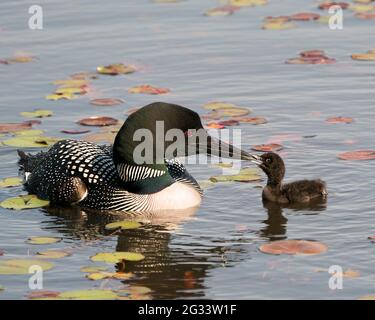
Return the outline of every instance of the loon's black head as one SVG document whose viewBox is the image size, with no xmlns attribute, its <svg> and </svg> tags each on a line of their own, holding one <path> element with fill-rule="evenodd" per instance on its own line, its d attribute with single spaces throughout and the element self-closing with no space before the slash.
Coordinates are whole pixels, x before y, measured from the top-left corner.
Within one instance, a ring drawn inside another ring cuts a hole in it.
<svg viewBox="0 0 375 320">
<path fill-rule="evenodd" d="M 226 158 L 249 160 L 254 160 L 253 156 L 246 152 L 219 140 L 209 135 L 203 127 L 199 115 L 195 112 L 187 108 L 177 105 L 167 103 L 157 102 L 148 105 L 130 115 L 123 125 L 116 137 L 114 144 L 114 160 L 116 164 L 122 163 L 154 166 L 160 164 L 164 164 L 164 159 L 170 159 L 179 156 L 186 156 L 201 153 L 205 153 Z"/>
</svg>

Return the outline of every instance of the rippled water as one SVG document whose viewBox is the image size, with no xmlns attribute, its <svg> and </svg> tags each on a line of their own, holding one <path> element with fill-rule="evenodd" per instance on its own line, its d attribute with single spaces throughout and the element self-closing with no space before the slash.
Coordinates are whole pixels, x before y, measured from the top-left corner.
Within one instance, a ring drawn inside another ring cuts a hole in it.
<svg viewBox="0 0 375 320">
<path fill-rule="evenodd" d="M 370 161 L 350 162 L 338 160 L 337 154 L 345 151 L 374 148 L 374 63 L 352 61 L 349 54 L 365 52 L 373 47 L 374 22 L 355 19 L 350 12 L 344 12 L 344 30 L 331 31 L 325 24 L 301 22 L 296 29 L 281 31 L 265 31 L 260 28 L 263 16 L 291 14 L 302 11 L 316 11 L 316 1 L 271 0 L 267 6 L 243 9 L 229 17 L 204 17 L 203 12 L 219 4 L 215 1 L 191 0 L 173 4 L 156 4 L 148 0 L 103 2 L 95 0 L 51 1 L 42 4 L 44 11 L 44 31 L 31 31 L 27 26 L 29 1 L 5 1 L 0 2 L 0 57 L 6 57 L 24 51 L 37 55 L 39 60 L 32 63 L 0 66 L 0 98 L 1 122 L 22 121 L 19 112 L 41 107 L 54 110 L 54 116 L 43 121 L 39 128 L 47 129 L 47 135 L 61 136 L 61 128 L 75 128 L 74 122 L 85 116 L 104 115 L 125 119 L 124 110 L 159 100 L 181 104 L 204 114 L 203 104 L 212 101 L 225 101 L 252 108 L 255 115 L 267 117 L 268 124 L 256 126 L 241 124 L 243 148 L 248 150 L 254 144 L 265 143 L 278 134 L 292 134 L 302 138 L 283 142 L 285 148 L 282 153 L 287 165 L 287 178 L 321 177 L 326 180 L 330 194 L 327 206 L 318 210 L 298 210 L 262 207 L 260 188 L 253 184 L 221 184 L 206 190 L 203 203 L 193 219 L 181 224 L 177 230 L 165 230 L 160 226 L 150 226 L 125 232 L 120 236 L 105 236 L 104 225 L 113 218 L 58 209 L 15 211 L 0 209 L 0 248 L 6 251 L 4 258 L 14 257 L 21 258 L 47 248 L 72 248 L 73 255 L 56 261 L 56 267 L 45 273 L 44 289 L 59 291 L 118 286 L 119 280 L 97 282 L 86 279 L 80 268 L 91 263 L 89 257 L 100 251 L 141 251 L 147 257 L 142 263 L 126 265 L 126 269 L 135 273 L 137 277 L 125 283 L 149 287 L 153 298 L 338 298 L 349 299 L 375 293 L 374 258 L 375 246 L 366 238 L 374 233 L 374 163 Z M 43 97 L 54 90 L 51 81 L 65 78 L 74 72 L 94 70 L 96 66 L 120 61 L 136 64 L 141 71 L 128 76 L 102 77 L 94 82 L 97 96 L 125 98 L 125 105 L 105 108 L 91 106 L 86 97 L 72 101 L 47 102 Z M 283 238 L 319 240 L 329 246 L 328 253 L 314 256 L 274 256 L 261 253 L 257 248 L 266 241 Z M 339 62 L 332 65 L 286 65 L 284 60 L 296 56 L 301 50 L 322 49 Z M 28 276 L 0 276 L 0 284 L 6 288 L 0 295 L 0 299 L 24 298 L 28 291 Z M 316 269 L 328 269 L 333 264 L 361 272 L 358 278 L 345 278 L 343 290 L 331 291 L 328 286 L 329 274 Z M 14 148 L 2 146 L 0 150 L 0 178 L 17 174 L 17 156 Z M 171 88 L 171 93 L 161 97 L 127 94 L 128 87 L 146 83 Z M 24 243 L 27 238 L 36 235 L 64 237 L 62 243 L 46 246 L 34 246 Z M 221 171 L 209 166 L 194 166 L 189 170 L 199 181 Z M 355 117 L 356 122 L 349 125 L 327 125 L 325 118 L 339 115 Z M 0 200 L 22 193 L 22 188 L 0 189 Z"/>
</svg>

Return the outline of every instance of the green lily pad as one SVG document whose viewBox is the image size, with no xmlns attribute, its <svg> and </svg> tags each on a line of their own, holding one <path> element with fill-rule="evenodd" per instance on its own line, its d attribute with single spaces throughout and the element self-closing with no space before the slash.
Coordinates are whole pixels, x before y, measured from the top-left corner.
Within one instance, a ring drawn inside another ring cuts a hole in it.
<svg viewBox="0 0 375 320">
<path fill-rule="evenodd" d="M 131 273 L 113 272 L 115 273 L 109 272 L 93 272 L 95 273 L 90 273 L 86 275 L 86 279 L 87 278 L 91 280 L 113 279 L 123 280 L 127 280 L 133 277 L 134 275 Z"/>
<path fill-rule="evenodd" d="M 41 258 L 58 259 L 66 257 L 71 255 L 69 252 L 57 250 L 47 250 L 49 251 L 45 251 L 37 252 L 37 253 L 40 257 Z"/>
<path fill-rule="evenodd" d="M 40 136 L 45 132 L 42 130 L 33 129 L 31 130 L 24 130 L 18 131 L 14 133 L 17 136 Z"/>
<path fill-rule="evenodd" d="M 145 258 L 143 254 L 132 252 L 102 252 L 104 253 L 99 253 L 91 257 L 92 262 L 93 261 L 100 261 L 110 263 L 117 263 L 121 261 L 121 260 L 132 261 L 140 261 L 144 259 Z"/>
<path fill-rule="evenodd" d="M 21 178 L 17 177 L 8 177 L 10 178 L 5 178 L 0 180 L 0 187 L 5 188 L 11 187 L 20 186 L 23 184 L 23 180 Z"/>
<path fill-rule="evenodd" d="M 63 299 L 82 300 L 110 300 L 117 299 L 118 295 L 112 291 L 110 290 L 88 289 L 90 290 L 81 290 L 69 291 L 61 293 L 58 297 Z"/>
<path fill-rule="evenodd" d="M 230 175 L 221 175 L 210 177 L 210 181 L 215 182 L 229 182 L 233 181 L 240 182 L 247 182 L 260 181 L 262 180 L 262 176 L 260 174 L 259 170 L 251 168 L 244 168 L 246 169 L 241 169 L 239 173 L 238 174 Z"/>
<path fill-rule="evenodd" d="M 0 292 L 4 291 L 5 289 L 5 287 L 1 285 L 0 286 Z"/>
<path fill-rule="evenodd" d="M 141 224 L 138 222 L 129 220 L 125 220 L 125 221 L 116 222 L 107 224 L 105 227 L 108 230 L 114 230 L 120 228 L 122 229 L 120 230 L 131 229 L 135 229 L 141 227 Z"/>
<path fill-rule="evenodd" d="M 22 136 L 16 137 L 6 140 L 3 141 L 4 145 L 15 147 L 25 148 L 32 147 L 42 148 L 43 147 L 48 147 L 54 144 L 60 140 L 62 140 L 60 138 L 56 138 L 43 136 L 29 136 L 25 135 L 27 136 Z"/>
<path fill-rule="evenodd" d="M 30 237 L 26 242 L 30 244 L 41 245 L 49 244 L 53 244 L 61 241 L 62 240 L 61 238 L 53 237 Z"/>
<path fill-rule="evenodd" d="M 87 273 L 93 273 L 102 271 L 106 271 L 107 269 L 107 267 L 99 266 L 85 266 L 87 267 L 83 267 L 79 270 L 82 272 Z"/>
<path fill-rule="evenodd" d="M 0 274 L 3 275 L 12 275 L 29 274 L 29 269 L 30 267 L 35 265 L 39 266 L 44 270 L 42 271 L 46 271 L 54 267 L 54 264 L 50 262 L 46 261 L 39 260 L 25 259 L 14 259 L 10 260 L 1 260 L 0 263 Z"/>
<path fill-rule="evenodd" d="M 49 201 L 39 199 L 34 195 L 21 195 L 17 197 L 12 197 L 5 200 L 0 203 L 0 206 L 7 209 L 19 210 L 26 209 L 38 208 L 42 207 L 47 206 L 49 205 Z"/>
<path fill-rule="evenodd" d="M 32 118 L 40 118 L 49 117 L 53 115 L 53 112 L 49 110 L 41 109 L 37 109 L 37 110 L 30 112 L 20 112 L 21 116 Z"/>
</svg>

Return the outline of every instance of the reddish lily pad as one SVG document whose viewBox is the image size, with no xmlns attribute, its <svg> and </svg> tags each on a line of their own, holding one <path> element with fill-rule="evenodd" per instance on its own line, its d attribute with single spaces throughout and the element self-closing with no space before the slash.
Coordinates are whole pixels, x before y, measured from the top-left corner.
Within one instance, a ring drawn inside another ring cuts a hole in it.
<svg viewBox="0 0 375 320">
<path fill-rule="evenodd" d="M 221 129 L 225 128 L 225 126 L 221 124 L 215 122 L 211 122 L 211 123 L 206 124 L 206 128 L 211 129 Z"/>
<path fill-rule="evenodd" d="M 299 54 L 303 57 L 323 57 L 325 56 L 325 52 L 322 50 L 306 50 L 308 51 L 304 51 Z"/>
<path fill-rule="evenodd" d="M 375 13 L 370 13 L 362 12 L 358 12 L 360 13 L 356 13 L 355 16 L 356 17 L 363 20 L 375 20 Z"/>
<path fill-rule="evenodd" d="M 135 72 L 136 70 L 137 69 L 132 66 L 127 66 L 121 63 L 117 64 L 113 64 L 105 66 L 101 66 L 97 67 L 97 72 L 101 74 L 112 75 L 127 74 Z"/>
<path fill-rule="evenodd" d="M 320 4 L 319 4 L 318 8 L 322 10 L 328 10 L 330 7 L 335 6 L 340 6 L 343 10 L 348 8 L 350 4 L 345 2 L 334 2 L 328 1 L 330 2 L 324 2 Z"/>
<path fill-rule="evenodd" d="M 205 15 L 208 16 L 224 16 L 231 15 L 241 8 L 237 7 L 239 6 L 228 5 L 224 5 L 216 8 L 211 9 L 205 12 Z"/>
<path fill-rule="evenodd" d="M 119 105 L 125 102 L 121 99 L 106 98 L 102 98 L 100 99 L 94 99 L 90 101 L 90 105 L 91 104 L 99 106 L 110 106 Z"/>
<path fill-rule="evenodd" d="M 154 87 L 150 85 L 143 85 L 139 86 L 133 87 L 128 90 L 129 93 L 139 93 L 156 95 L 161 94 L 165 94 L 170 92 L 171 91 L 167 88 L 160 88 Z"/>
<path fill-rule="evenodd" d="M 110 117 L 101 116 L 103 117 L 97 116 L 92 116 L 94 117 L 85 118 L 78 121 L 79 124 L 87 126 L 107 126 L 114 125 L 118 123 L 118 120 Z"/>
<path fill-rule="evenodd" d="M 235 117 L 237 118 L 233 118 L 241 123 L 248 123 L 256 125 L 263 124 L 267 123 L 267 120 L 263 117 Z"/>
<path fill-rule="evenodd" d="M 27 294 L 27 298 L 32 300 L 34 299 L 51 298 L 55 298 L 59 296 L 60 292 L 55 291 L 41 290 L 39 291 L 33 291 Z"/>
<path fill-rule="evenodd" d="M 71 130 L 61 130 L 61 132 L 68 134 L 84 134 L 90 132 L 90 130 L 86 130 L 82 129 L 83 130 L 77 129 L 73 129 Z"/>
<path fill-rule="evenodd" d="M 297 21 L 308 21 L 317 20 L 321 17 L 319 16 L 321 15 L 314 13 L 302 12 L 304 13 L 299 13 L 292 15 L 291 14 L 291 19 Z"/>
<path fill-rule="evenodd" d="M 344 117 L 338 116 L 340 117 L 332 117 L 327 119 L 326 122 L 330 124 L 344 123 L 349 124 L 354 122 L 354 119 L 350 117 Z"/>
<path fill-rule="evenodd" d="M 239 121 L 237 120 L 230 119 L 228 120 L 221 121 L 217 124 L 221 125 L 226 126 L 235 126 L 239 125 Z"/>
<path fill-rule="evenodd" d="M 252 147 L 252 150 L 264 152 L 278 151 L 284 148 L 283 147 L 283 146 L 279 144 L 273 143 L 269 144 L 266 144 L 256 145 Z"/>
<path fill-rule="evenodd" d="M 5 252 L 4 251 L 0 249 L 0 256 L 4 255 Z"/>
<path fill-rule="evenodd" d="M 311 255 L 317 254 L 324 253 L 328 250 L 328 247 L 324 244 L 320 242 L 315 241 L 299 240 L 283 240 L 279 241 L 275 241 L 265 244 L 260 247 L 260 251 L 264 253 L 280 255 L 278 254 L 285 254 L 294 255 L 298 254 Z"/>
<path fill-rule="evenodd" d="M 30 129 L 32 127 L 32 123 L 28 122 L 24 122 L 22 123 L 0 123 L 0 133 L 9 133 L 24 130 Z"/>
<path fill-rule="evenodd" d="M 375 160 L 375 150 L 359 150 L 355 151 L 345 152 L 338 155 L 338 158 L 342 160 L 354 161 L 365 160 Z"/>
</svg>

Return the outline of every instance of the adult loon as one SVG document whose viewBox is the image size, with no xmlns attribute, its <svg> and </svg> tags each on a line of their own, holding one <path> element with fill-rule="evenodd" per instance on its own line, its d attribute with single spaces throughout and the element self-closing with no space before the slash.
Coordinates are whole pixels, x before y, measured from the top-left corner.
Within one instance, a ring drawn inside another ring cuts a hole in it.
<svg viewBox="0 0 375 320">
<path fill-rule="evenodd" d="M 259 158 L 254 163 L 258 164 L 261 169 L 265 172 L 268 178 L 267 184 L 262 193 L 263 200 L 287 205 L 300 204 L 306 204 L 315 200 L 326 200 L 327 194 L 326 183 L 320 179 L 312 180 L 302 180 L 284 184 L 282 183 L 285 173 L 285 167 L 284 162 L 278 154 L 272 152 L 268 152 L 256 157 Z"/>
<path fill-rule="evenodd" d="M 198 183 L 174 157 L 203 153 L 234 159 L 255 160 L 254 156 L 244 151 L 210 136 L 204 129 L 197 113 L 187 108 L 169 103 L 156 102 L 148 105 L 131 114 L 126 120 L 116 136 L 113 146 L 101 146 L 86 141 L 70 140 L 62 140 L 53 145 L 48 151 L 32 155 L 19 151 L 19 165 L 25 176 L 25 187 L 27 191 L 53 203 L 67 205 L 76 204 L 81 207 L 90 209 L 133 212 L 151 212 L 161 210 L 185 209 L 199 206 L 201 202 L 202 192 Z M 138 129 L 144 130 L 144 138 L 149 134 L 151 142 L 143 152 L 147 153 L 151 148 L 152 161 L 141 163 L 134 156 L 135 152 L 145 141 L 140 138 Z M 182 133 L 182 139 L 167 139 L 165 135 L 172 128 Z M 201 130 L 205 139 L 190 139 L 192 130 Z M 156 137 L 161 123 L 164 131 L 162 137 Z M 177 144 L 172 154 L 167 154 L 167 150 Z"/>
</svg>

